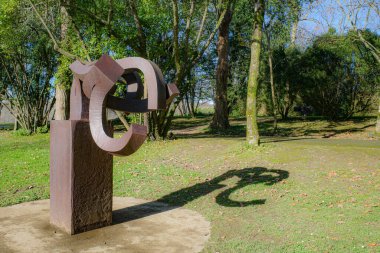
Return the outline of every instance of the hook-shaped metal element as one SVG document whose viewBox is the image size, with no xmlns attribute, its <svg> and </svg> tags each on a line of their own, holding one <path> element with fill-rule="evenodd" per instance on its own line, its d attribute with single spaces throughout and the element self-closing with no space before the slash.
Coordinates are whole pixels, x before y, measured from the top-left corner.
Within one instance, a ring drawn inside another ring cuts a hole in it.
<svg viewBox="0 0 380 253">
<path fill-rule="evenodd" d="M 79 120 L 89 120 L 91 133 L 96 144 L 102 149 L 114 155 L 129 155 L 135 152 L 143 143 L 147 136 L 147 127 L 140 125 L 132 124 L 128 131 L 120 139 L 112 138 L 112 131 L 108 125 L 106 117 L 106 108 L 108 108 L 129 113 L 140 113 L 163 109 L 180 93 L 174 84 L 165 85 L 162 73 L 157 64 L 139 57 L 130 57 L 121 59 L 116 61 L 107 55 L 103 55 L 97 62 L 86 65 L 84 65 L 78 61 L 74 62 L 70 67 L 74 73 L 74 77 L 70 101 L 70 119 Z M 116 88 L 116 82 L 119 80 L 124 80 L 126 84 L 130 85 L 123 99 L 112 95 Z M 144 81 L 147 87 L 147 98 L 141 99 L 143 88 L 142 82 L 138 72 L 141 72 L 144 77 Z"/>
</svg>

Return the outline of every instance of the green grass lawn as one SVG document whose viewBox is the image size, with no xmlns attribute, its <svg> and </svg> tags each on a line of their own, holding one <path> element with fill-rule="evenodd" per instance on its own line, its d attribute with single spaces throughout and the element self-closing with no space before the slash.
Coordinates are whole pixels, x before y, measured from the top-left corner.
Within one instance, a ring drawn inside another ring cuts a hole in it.
<svg viewBox="0 0 380 253">
<path fill-rule="evenodd" d="M 260 148 L 250 149 L 245 144 L 241 127 L 242 120 L 233 121 L 233 135 L 210 135 L 207 129 L 208 117 L 197 119 L 177 119 L 174 128 L 179 138 L 172 141 L 147 142 L 138 152 L 131 156 L 114 158 L 114 195 L 163 201 L 198 211 L 210 221 L 212 226 L 211 237 L 203 252 L 380 252 L 380 141 L 372 139 L 373 119 L 333 124 L 323 121 L 280 122 L 281 132 L 289 128 L 290 134 L 263 138 L 263 143 Z M 4 206 L 49 197 L 49 134 L 28 137 L 14 136 L 8 131 L 0 131 L 0 206 Z M 312 134 L 306 136 L 301 128 L 313 130 Z M 325 132 L 336 133 L 326 138 Z"/>
</svg>

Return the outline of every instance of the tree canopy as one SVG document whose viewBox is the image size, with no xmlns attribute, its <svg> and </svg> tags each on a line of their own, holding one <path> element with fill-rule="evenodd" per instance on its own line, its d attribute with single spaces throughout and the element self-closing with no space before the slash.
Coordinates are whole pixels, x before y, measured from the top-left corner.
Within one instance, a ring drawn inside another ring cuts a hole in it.
<svg viewBox="0 0 380 253">
<path fill-rule="evenodd" d="M 366 6 L 356 1 L 345 2 L 300 0 L 285 1 L 273 0 L 260 1 L 242 0 L 191 0 L 187 1 L 167 0 L 88 0 L 84 1 L 70 0 L 51 1 L 29 0 L 0 1 L 0 43 L 1 71 L 0 93 L 2 103 L 10 106 L 21 126 L 35 132 L 36 126 L 47 124 L 46 118 L 55 103 L 56 118 L 67 119 L 68 97 L 72 76 L 68 67 L 76 58 L 85 63 L 98 59 L 104 52 L 115 58 L 138 56 L 147 58 L 158 64 L 163 71 L 167 83 L 175 82 L 180 90 L 180 95 L 166 110 L 146 114 L 144 120 L 153 138 L 167 138 L 175 112 L 195 116 L 200 103 L 215 101 L 217 113 L 223 118 L 214 117 L 213 125 L 217 126 L 230 115 L 243 116 L 248 109 L 246 105 L 250 63 L 258 66 L 258 72 L 252 75 L 257 79 L 257 92 L 255 96 L 258 115 L 280 116 L 285 119 L 300 112 L 315 115 L 336 119 L 373 111 L 378 103 L 379 83 L 379 35 L 372 24 L 367 30 L 364 22 L 359 22 L 348 14 L 356 14 L 355 19 L 368 11 L 367 18 L 378 15 L 378 6 L 371 0 Z M 336 25 L 328 24 L 329 30 L 306 37 L 303 22 L 316 22 L 314 11 L 329 3 L 340 13 L 341 25 L 349 24 L 349 29 L 337 29 Z M 253 37 L 257 23 L 262 32 L 260 37 Z M 253 63 L 251 57 L 252 49 L 260 52 Z M 43 116 L 35 116 L 29 113 L 43 110 Z M 262 18 L 257 15 L 260 3 L 263 7 Z M 253 49 L 252 42 L 259 43 L 260 48 Z M 31 123 L 26 123 L 25 117 L 31 119 Z M 29 110 L 22 104 L 28 104 Z"/>
</svg>

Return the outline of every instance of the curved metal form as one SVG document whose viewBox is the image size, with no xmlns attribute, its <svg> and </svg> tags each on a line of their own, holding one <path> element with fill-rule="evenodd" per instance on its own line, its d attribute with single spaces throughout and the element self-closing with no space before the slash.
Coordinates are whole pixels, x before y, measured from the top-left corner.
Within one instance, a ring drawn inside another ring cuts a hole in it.
<svg viewBox="0 0 380 253">
<path fill-rule="evenodd" d="M 103 55 L 97 62 L 86 65 L 81 64 L 79 61 L 74 62 L 70 67 L 74 74 L 74 78 L 72 88 L 70 102 L 70 119 L 79 120 L 89 119 L 91 134 L 96 144 L 102 149 L 114 155 L 129 155 L 135 152 L 143 143 L 147 136 L 147 127 L 140 125 L 132 124 L 128 131 L 119 139 L 112 138 L 112 130 L 107 122 L 106 115 L 106 108 L 132 113 L 138 112 L 140 113 L 163 109 L 179 94 L 177 87 L 173 84 L 166 85 L 161 71 L 157 65 L 150 61 L 139 57 L 130 57 L 121 59 L 116 61 L 107 55 Z M 127 91 L 123 99 L 112 95 L 116 88 L 116 82 L 121 81 L 128 85 Z M 147 87 L 147 98 L 141 99 L 144 87 L 138 72 L 141 72 L 144 77 L 144 81 Z"/>
</svg>

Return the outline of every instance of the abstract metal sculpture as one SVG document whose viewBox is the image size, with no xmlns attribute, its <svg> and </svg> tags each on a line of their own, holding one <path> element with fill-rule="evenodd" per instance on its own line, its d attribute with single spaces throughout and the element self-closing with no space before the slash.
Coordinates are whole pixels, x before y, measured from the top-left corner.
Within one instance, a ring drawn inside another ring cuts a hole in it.
<svg viewBox="0 0 380 253">
<path fill-rule="evenodd" d="M 55 120 L 51 123 L 50 164 L 50 190 L 51 198 L 50 221 L 53 225 L 63 229 L 70 234 L 74 234 L 112 224 L 112 155 L 118 155 L 123 156 L 132 154 L 143 144 L 147 136 L 147 127 L 140 125 L 132 124 L 126 133 L 120 138 L 113 138 L 113 131 L 106 118 L 106 108 L 122 111 L 126 113 L 140 113 L 163 109 L 180 93 L 174 84 L 165 85 L 161 70 L 153 62 L 137 57 L 132 57 L 115 60 L 104 54 L 99 60 L 86 66 L 76 60 L 70 67 L 74 74 L 70 98 L 70 120 Z M 127 90 L 122 98 L 114 96 L 117 81 L 123 81 L 127 86 Z M 143 99 L 144 87 L 138 71 L 142 73 L 147 90 L 147 97 Z"/>
</svg>

